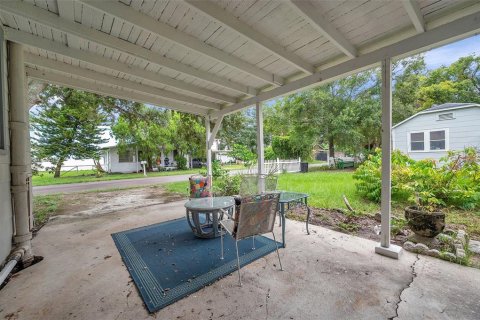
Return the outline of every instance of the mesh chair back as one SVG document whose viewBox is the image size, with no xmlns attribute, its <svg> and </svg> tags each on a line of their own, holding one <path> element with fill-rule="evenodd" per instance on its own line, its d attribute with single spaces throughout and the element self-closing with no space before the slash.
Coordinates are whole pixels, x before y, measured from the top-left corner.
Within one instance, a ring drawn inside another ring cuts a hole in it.
<svg viewBox="0 0 480 320">
<path fill-rule="evenodd" d="M 194 175 L 189 178 L 190 188 L 190 197 L 191 199 L 196 198 L 211 197 L 212 196 L 211 191 L 211 186 L 209 185 L 209 181 L 208 177 L 206 177 L 199 175 Z"/>
<path fill-rule="evenodd" d="M 272 232 L 278 207 L 280 193 L 270 193 L 268 194 L 257 195 L 244 198 L 242 200 L 239 213 L 235 218 L 234 238 L 238 240 L 248 237 Z"/>
<path fill-rule="evenodd" d="M 267 175 L 247 174 L 249 175 L 243 175 L 241 181 L 239 192 L 240 196 L 254 195 L 258 193 L 259 176 L 264 178 L 265 184 L 265 191 L 275 191 L 277 187 L 278 176 L 273 174 Z"/>
</svg>

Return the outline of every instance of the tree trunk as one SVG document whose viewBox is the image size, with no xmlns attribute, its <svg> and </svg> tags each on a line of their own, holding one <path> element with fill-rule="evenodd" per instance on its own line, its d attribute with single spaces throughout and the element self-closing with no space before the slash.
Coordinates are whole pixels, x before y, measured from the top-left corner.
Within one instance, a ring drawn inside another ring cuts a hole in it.
<svg viewBox="0 0 480 320">
<path fill-rule="evenodd" d="M 100 164 L 99 159 L 93 159 L 95 167 L 98 172 L 105 173 L 105 171 Z"/>
<path fill-rule="evenodd" d="M 58 161 L 56 165 L 54 174 L 54 178 L 58 178 L 60 177 L 61 169 L 61 168 L 63 164 L 63 160 L 59 160 L 61 161 Z"/>
<path fill-rule="evenodd" d="M 333 158 L 335 157 L 334 142 L 333 137 L 330 137 L 328 141 L 329 149 L 329 157 Z"/>
</svg>

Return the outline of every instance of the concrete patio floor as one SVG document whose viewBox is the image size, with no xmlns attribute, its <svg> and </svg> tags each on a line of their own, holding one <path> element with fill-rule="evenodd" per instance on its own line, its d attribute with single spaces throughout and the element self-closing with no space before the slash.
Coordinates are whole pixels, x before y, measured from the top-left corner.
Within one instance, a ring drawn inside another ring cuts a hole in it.
<svg viewBox="0 0 480 320">
<path fill-rule="evenodd" d="M 306 235 L 303 223 L 287 220 L 287 248 L 280 251 L 285 271 L 278 271 L 276 257 L 273 253 L 243 268 L 242 273 L 244 287 L 238 287 L 236 274 L 231 275 L 154 314 L 147 312 L 111 238 L 111 233 L 181 217 L 184 213 L 183 201 L 136 209 L 130 209 L 93 217 L 53 221 L 43 228 L 33 241 L 35 253 L 44 257 L 43 261 L 18 273 L 0 292 L 0 319 L 260 319 L 393 319 L 433 319 L 480 319 L 480 270 L 461 266 L 436 259 L 405 252 L 399 261 L 374 254 L 374 242 L 313 226 L 311 236 Z M 280 235 L 278 227 L 275 232 Z"/>
</svg>

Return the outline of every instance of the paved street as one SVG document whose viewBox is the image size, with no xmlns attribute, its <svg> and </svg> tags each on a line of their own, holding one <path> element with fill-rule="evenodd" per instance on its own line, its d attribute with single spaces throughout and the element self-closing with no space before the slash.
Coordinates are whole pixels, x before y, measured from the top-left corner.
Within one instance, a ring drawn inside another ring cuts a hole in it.
<svg viewBox="0 0 480 320">
<path fill-rule="evenodd" d="M 151 177 L 132 179 L 119 180 L 103 181 L 84 183 L 65 184 L 59 185 L 39 186 L 33 187 L 33 191 L 34 195 L 40 195 L 60 193 L 71 193 L 94 190 L 100 190 L 116 188 L 125 188 L 137 186 L 142 186 L 181 181 L 187 181 L 191 174 L 186 175 L 165 176 L 157 177 Z"/>
</svg>

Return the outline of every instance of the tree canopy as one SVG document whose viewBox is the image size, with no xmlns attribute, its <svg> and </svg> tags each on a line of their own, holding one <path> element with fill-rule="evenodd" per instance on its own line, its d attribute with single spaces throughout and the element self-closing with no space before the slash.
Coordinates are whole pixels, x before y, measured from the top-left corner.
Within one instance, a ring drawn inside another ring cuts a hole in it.
<svg viewBox="0 0 480 320">
<path fill-rule="evenodd" d="M 35 151 L 36 156 L 41 159 L 46 159 L 55 165 L 55 177 L 59 177 L 61 168 L 65 160 L 71 157 L 75 159 L 99 158 L 99 144 L 106 141 L 101 138 L 102 130 L 101 125 L 105 124 L 106 116 L 101 108 L 102 98 L 95 94 L 73 89 L 54 86 L 47 86 L 39 95 L 39 104 L 31 116 L 31 123 L 34 133 L 32 140 L 32 147 Z"/>
</svg>

